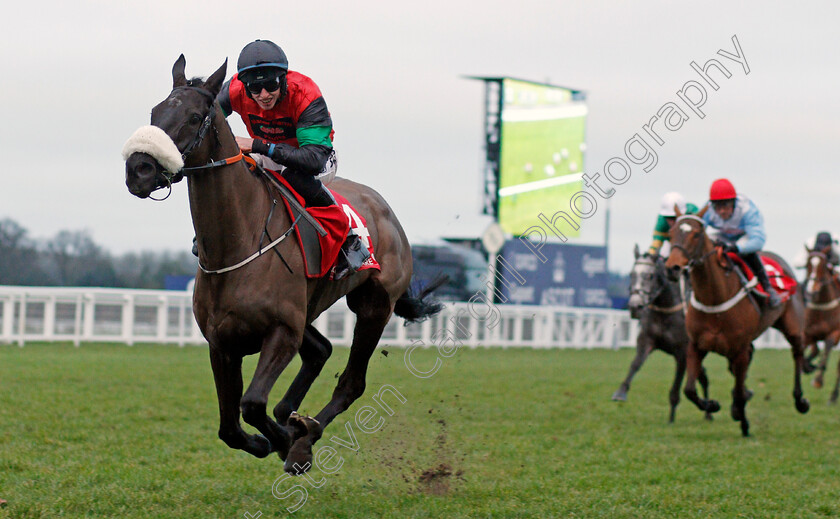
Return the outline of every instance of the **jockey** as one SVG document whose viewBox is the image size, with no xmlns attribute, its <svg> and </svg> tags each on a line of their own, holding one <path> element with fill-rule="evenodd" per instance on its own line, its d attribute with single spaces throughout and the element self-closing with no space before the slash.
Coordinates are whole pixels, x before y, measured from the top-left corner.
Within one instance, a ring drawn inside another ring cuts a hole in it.
<svg viewBox="0 0 840 519">
<path fill-rule="evenodd" d="M 278 171 L 303 198 L 307 206 L 322 207 L 337 204 L 331 193 L 322 182 L 328 183 L 335 177 L 337 162 L 332 142 L 334 134 L 331 117 L 324 98 L 315 82 L 301 73 L 289 70 L 287 57 L 279 46 L 268 40 L 257 40 L 246 45 L 241 52 L 237 62 L 237 73 L 223 85 L 217 99 L 226 117 L 235 112 L 239 114 L 247 129 L 249 137 L 235 137 L 243 152 L 254 154 L 254 159 L 266 168 Z M 359 236 L 351 232 L 342 247 L 333 279 L 340 279 L 357 270 L 369 258 L 369 252 Z"/>
<path fill-rule="evenodd" d="M 827 255 L 827 262 L 833 267 L 840 265 L 840 255 L 838 254 L 837 247 L 838 242 L 829 231 L 821 231 L 809 239 L 805 244 L 806 251 L 800 251 L 797 255 L 794 261 L 794 265 L 799 268 L 805 268 L 808 259 L 808 255 L 811 251 L 820 252 L 829 249 Z"/>
<path fill-rule="evenodd" d="M 682 195 L 676 192 L 670 192 L 663 195 L 660 205 L 660 209 L 653 233 L 653 240 L 648 250 L 649 254 L 654 255 L 658 254 L 664 258 L 668 256 L 670 251 L 669 231 L 676 219 L 675 205 L 678 208 L 681 214 L 693 214 L 697 213 L 698 209 L 694 204 L 687 203 Z"/>
<path fill-rule="evenodd" d="M 710 190 L 710 209 L 705 212 L 703 219 L 707 226 L 707 233 L 721 245 L 724 251 L 737 253 L 753 271 L 768 296 L 769 307 L 775 307 L 781 304 L 781 299 L 770 284 L 767 274 L 757 253 L 762 249 L 766 240 L 763 217 L 755 204 L 743 195 L 738 195 L 732 183 L 728 179 L 723 178 L 713 181 Z"/>
</svg>

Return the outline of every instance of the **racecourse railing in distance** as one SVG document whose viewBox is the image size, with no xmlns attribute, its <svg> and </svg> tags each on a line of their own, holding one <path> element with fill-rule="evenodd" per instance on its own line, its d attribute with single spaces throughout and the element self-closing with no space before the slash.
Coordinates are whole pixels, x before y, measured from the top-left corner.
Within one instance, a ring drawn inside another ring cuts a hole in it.
<svg viewBox="0 0 840 519">
<path fill-rule="evenodd" d="M 16 344 L 22 346 L 27 342 L 70 342 L 77 346 L 86 342 L 103 342 L 127 344 L 150 343 L 185 345 L 207 345 L 192 314 L 192 293 L 180 291 L 128 289 L 0 286 L 0 344 Z M 635 346 L 638 324 L 624 310 L 474 303 L 449 303 L 441 313 L 426 321 L 405 326 L 401 318 L 394 316 L 384 331 L 380 345 L 401 347 L 466 346 L 553 348 L 614 348 Z M 341 300 L 313 323 L 335 346 L 350 346 L 356 317 Z M 757 348 L 786 348 L 787 344 L 779 332 L 771 330 L 754 342 Z"/>
</svg>

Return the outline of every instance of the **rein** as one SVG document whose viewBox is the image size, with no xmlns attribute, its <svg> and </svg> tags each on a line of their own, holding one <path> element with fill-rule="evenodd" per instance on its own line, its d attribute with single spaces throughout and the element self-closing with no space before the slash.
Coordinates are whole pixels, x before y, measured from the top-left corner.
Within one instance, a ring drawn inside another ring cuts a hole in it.
<svg viewBox="0 0 840 519">
<path fill-rule="evenodd" d="M 742 286 L 738 292 L 729 299 L 718 305 L 707 305 L 696 299 L 695 291 L 692 291 L 690 297 L 690 305 L 696 309 L 705 313 L 711 314 L 722 313 L 728 311 L 741 301 L 757 285 L 758 280 L 756 276 Z M 678 249 L 684 254 L 686 258 L 690 258 L 685 268 L 689 272 L 694 268 L 705 263 L 710 256 L 718 252 L 718 248 L 714 247 L 709 251 L 703 254 L 698 258 L 692 258 L 693 254 L 680 244 L 671 244 L 672 249 Z M 700 218 L 695 215 L 683 215 L 676 220 L 675 225 L 684 220 L 693 220 L 699 222 L 705 229 L 705 222 Z"/>
<path fill-rule="evenodd" d="M 302 216 L 312 218 L 302 207 L 301 212 L 285 232 L 265 246 L 259 246 L 256 252 L 236 264 L 218 269 L 208 269 L 199 261 L 199 269 L 206 274 L 223 274 L 240 268 L 273 249 L 291 272 L 291 269 L 283 257 L 275 247 L 289 236 L 295 228 Z M 164 200 L 170 196 L 173 182 L 189 176 L 195 172 L 233 165 L 243 160 L 250 165 L 254 166 L 267 176 L 266 172 L 250 157 L 246 157 L 241 150 L 234 156 L 209 162 L 201 166 L 184 167 L 176 173 L 169 175 L 164 172 L 160 174 L 166 182 L 169 189 L 167 196 L 160 200 Z M 212 124 L 216 114 L 216 105 L 215 98 L 210 92 L 200 87 L 189 85 L 177 88 L 189 89 L 200 93 L 210 100 L 210 108 L 203 121 L 195 137 L 180 155 L 185 162 L 192 151 L 199 147 L 212 126 L 218 140 L 218 129 Z M 262 236 L 270 238 L 268 231 L 268 225 L 274 213 L 277 201 L 273 200 L 272 208 L 264 225 Z M 286 198 L 285 193 L 281 193 Z"/>
</svg>

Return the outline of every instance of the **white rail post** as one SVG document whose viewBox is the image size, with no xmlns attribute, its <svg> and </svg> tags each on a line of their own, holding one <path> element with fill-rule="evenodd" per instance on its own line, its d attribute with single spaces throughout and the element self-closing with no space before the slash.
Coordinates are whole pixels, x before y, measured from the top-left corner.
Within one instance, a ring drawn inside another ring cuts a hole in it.
<svg viewBox="0 0 840 519">
<path fill-rule="evenodd" d="M 121 338 L 127 345 L 132 346 L 134 343 L 134 336 L 133 332 L 135 316 L 135 298 L 127 294 L 123 297 L 123 301 L 121 307 Z"/>
</svg>

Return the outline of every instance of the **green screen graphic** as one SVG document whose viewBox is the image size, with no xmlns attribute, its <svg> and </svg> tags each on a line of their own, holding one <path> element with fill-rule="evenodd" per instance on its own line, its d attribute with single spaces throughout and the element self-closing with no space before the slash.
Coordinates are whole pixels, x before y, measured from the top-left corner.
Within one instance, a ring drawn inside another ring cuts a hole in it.
<svg viewBox="0 0 840 519">
<path fill-rule="evenodd" d="M 562 208 L 572 215 L 568 209 L 568 202 L 572 195 L 581 190 L 585 144 L 585 124 L 587 108 L 584 102 L 573 99 L 571 90 L 562 88 L 506 78 L 503 82 L 503 97 L 498 204 L 498 222 L 505 231 L 515 236 L 523 235 L 529 227 L 539 224 L 537 217 L 541 212 L 551 214 Z M 579 232 L 569 227 L 566 236 L 578 236 Z"/>
</svg>

